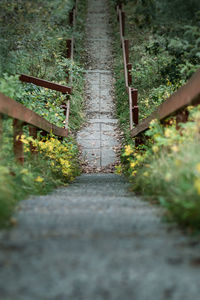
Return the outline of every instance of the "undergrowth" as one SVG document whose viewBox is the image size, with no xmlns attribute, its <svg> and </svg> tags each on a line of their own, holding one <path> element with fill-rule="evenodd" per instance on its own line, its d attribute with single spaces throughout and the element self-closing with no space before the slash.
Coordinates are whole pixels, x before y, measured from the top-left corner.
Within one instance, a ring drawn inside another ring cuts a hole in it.
<svg viewBox="0 0 200 300">
<path fill-rule="evenodd" d="M 189 121 L 178 126 L 173 118 L 167 120 L 163 126 L 156 119 L 151 123 L 151 127 L 145 134 L 142 145 L 135 147 L 135 141 L 130 137 L 129 122 L 129 110 L 128 97 L 125 89 L 122 53 L 120 46 L 119 27 L 116 18 L 116 12 L 112 7 L 113 20 L 115 35 L 114 39 L 115 61 L 115 79 L 117 110 L 121 126 L 124 131 L 125 140 L 121 158 L 122 164 L 115 169 L 118 174 L 125 173 L 130 179 L 134 191 L 143 195 L 144 198 L 157 203 L 165 207 L 167 219 L 175 221 L 182 226 L 195 230 L 200 230 L 200 172 L 199 149 L 199 120 L 200 108 L 187 108 L 190 112 Z M 200 3 L 194 0 L 193 4 L 185 1 L 169 1 L 165 0 L 137 1 L 133 2 L 126 0 L 122 9 L 126 12 L 126 37 L 130 42 L 130 61 L 133 67 L 132 72 L 133 82 L 132 86 L 139 90 L 139 109 L 140 121 L 149 115 L 174 92 L 187 81 L 200 66 L 199 37 L 200 39 L 199 22 Z"/>
<path fill-rule="evenodd" d="M 66 96 L 58 92 L 39 87 L 32 84 L 20 83 L 19 74 L 23 73 L 65 85 L 71 85 L 71 83 L 66 83 L 66 71 L 68 70 L 72 78 L 72 87 L 73 92 L 70 98 L 70 111 L 69 128 L 72 135 L 81 125 L 84 119 L 82 111 L 83 103 L 83 87 L 84 83 L 83 74 L 82 52 L 84 36 L 83 30 L 85 18 L 86 1 L 82 1 L 78 6 L 78 12 L 76 18 L 76 26 L 73 30 L 68 24 L 68 15 L 74 4 L 74 0 L 30 1 L 2 0 L 0 4 L 0 92 L 17 101 L 59 127 L 63 127 L 65 118 L 62 106 Z M 34 141 L 28 134 L 28 128 L 24 126 L 24 134 L 21 138 L 24 145 L 25 155 L 25 162 L 23 166 L 19 165 L 15 160 L 12 147 L 13 143 L 13 133 L 12 120 L 4 114 L 3 119 L 3 135 L 1 139 L 0 160 L 0 226 L 8 226 L 14 209 L 19 200 L 23 199 L 31 194 L 41 194 L 46 193 L 58 186 L 67 184 L 80 174 L 80 169 L 78 159 L 78 149 L 75 141 L 71 135 L 67 138 L 61 140 L 50 134 L 45 139 L 40 132 Z M 76 48 L 74 61 L 66 59 L 66 39 L 73 35 L 75 39 Z M 35 148 L 35 155 L 31 154 L 29 150 L 30 146 Z"/>
<path fill-rule="evenodd" d="M 179 123 L 179 130 L 177 130 L 176 122 L 174 118 L 168 120 L 168 125 L 162 125 L 156 120 L 151 121 L 150 129 L 145 133 L 146 137 L 146 143 L 136 148 L 132 145 L 126 145 L 122 157 L 123 166 L 125 172 L 131 180 L 135 192 L 142 193 L 144 197 L 151 200 L 155 200 L 168 210 L 168 220 L 175 220 L 183 226 L 193 229 L 200 229 L 200 163 L 199 156 L 200 138 L 199 134 L 200 130 L 200 106 L 194 108 L 190 107 L 187 109 L 190 111 L 188 123 Z M 121 171 L 119 166 L 117 171 Z"/>
<path fill-rule="evenodd" d="M 73 139 L 71 138 L 67 138 L 60 142 L 56 137 L 50 136 L 42 139 L 38 137 L 38 139 L 34 140 L 29 137 L 23 136 L 21 138 L 25 148 L 25 162 L 23 166 L 16 163 L 11 147 L 12 147 L 12 136 L 7 134 L 2 139 L 2 145 L 0 153 L 0 162 L 1 160 L 0 169 L 0 226 L 6 226 L 10 225 L 11 217 L 16 204 L 20 200 L 31 194 L 33 195 L 44 194 L 48 193 L 54 188 L 61 185 L 66 185 L 73 180 L 76 176 L 80 174 L 80 170 L 77 157 L 78 155 L 78 149 Z M 30 154 L 29 145 L 31 141 L 35 148 L 35 154 Z M 4 125 L 8 125 L 9 119 Z"/>
</svg>

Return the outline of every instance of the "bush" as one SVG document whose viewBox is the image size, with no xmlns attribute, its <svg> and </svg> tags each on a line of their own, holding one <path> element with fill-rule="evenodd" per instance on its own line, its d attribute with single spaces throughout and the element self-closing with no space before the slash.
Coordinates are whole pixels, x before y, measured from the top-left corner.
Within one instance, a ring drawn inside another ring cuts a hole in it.
<svg viewBox="0 0 200 300">
<path fill-rule="evenodd" d="M 155 120 L 151 122 L 151 127 L 146 133 L 148 140 L 148 144 L 135 149 L 133 145 L 126 145 L 123 155 L 123 161 L 125 165 L 125 170 L 130 177 L 133 183 L 133 190 L 141 193 L 151 199 L 155 199 L 168 210 L 168 218 L 175 220 L 181 225 L 192 228 L 200 229 L 200 165 L 199 154 L 200 138 L 199 134 L 200 130 L 200 105 L 196 108 L 189 108 L 190 112 L 189 122 L 180 124 L 180 130 L 176 130 L 176 123 L 174 119 L 167 120 L 170 125 L 165 127 Z"/>
<path fill-rule="evenodd" d="M 25 148 L 25 162 L 23 166 L 17 164 L 10 148 L 12 147 L 12 138 L 8 136 L 8 132 L 3 138 L 3 147 L 1 151 L 0 170 L 0 182 L 1 186 L 0 199 L 0 227 L 10 225 L 10 219 L 14 209 L 18 201 L 23 199 L 29 195 L 46 194 L 54 188 L 61 185 L 65 185 L 72 181 L 76 176 L 80 174 L 80 169 L 78 161 L 78 149 L 72 138 L 70 138 L 60 141 L 56 138 L 52 136 L 38 140 L 34 140 L 30 137 L 22 136 L 22 140 Z M 29 146 L 31 142 L 35 147 L 37 151 L 37 155 L 31 156 L 29 150 Z"/>
</svg>

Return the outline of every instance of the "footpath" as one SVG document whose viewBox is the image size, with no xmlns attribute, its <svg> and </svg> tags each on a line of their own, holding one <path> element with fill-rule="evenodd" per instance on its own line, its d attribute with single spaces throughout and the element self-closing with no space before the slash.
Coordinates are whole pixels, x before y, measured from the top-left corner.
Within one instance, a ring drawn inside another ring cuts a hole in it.
<svg viewBox="0 0 200 300">
<path fill-rule="evenodd" d="M 99 1 L 88 1 L 88 9 L 86 29 L 86 41 L 87 63 L 85 92 L 87 124 L 84 127 L 77 135 L 77 139 L 82 149 L 82 153 L 84 161 L 90 171 L 112 170 L 112 168 L 116 161 L 116 151 L 119 146 L 117 136 L 117 120 L 114 115 L 115 111 L 114 100 L 112 65 L 112 34 L 109 22 L 109 11 L 106 2 L 97 0 Z"/>
<path fill-rule="evenodd" d="M 159 208 L 144 201 L 129 191 L 129 185 L 123 177 L 108 173 L 82 174 L 73 184 L 65 188 L 59 188 L 49 195 L 30 198 L 21 202 L 16 214 L 17 224 L 13 229 L 0 231 L 0 299 L 7 300 L 73 300 L 77 299 L 92 300 L 124 300 L 128 299 L 139 300 L 162 300 L 166 299 L 181 300 L 200 299 L 200 245 L 198 237 L 188 237 L 171 224 L 167 224 L 162 221 L 163 211 Z M 86 109 L 88 116 L 88 125 L 84 127 L 78 136 L 78 140 L 82 147 L 85 156 L 91 169 L 100 170 L 114 164 L 116 159 L 114 148 L 117 144 L 116 135 L 117 122 L 113 116 L 112 79 L 111 64 L 112 60 L 109 36 L 108 0 L 88 0 L 87 38 L 88 48 L 91 60 L 88 65 L 87 79 L 88 83 L 88 105 Z"/>
</svg>

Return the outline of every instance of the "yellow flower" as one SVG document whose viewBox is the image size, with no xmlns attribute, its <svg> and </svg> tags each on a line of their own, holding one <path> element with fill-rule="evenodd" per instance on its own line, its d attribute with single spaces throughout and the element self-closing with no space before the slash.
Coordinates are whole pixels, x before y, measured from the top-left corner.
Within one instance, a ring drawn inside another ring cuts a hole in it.
<svg viewBox="0 0 200 300">
<path fill-rule="evenodd" d="M 28 169 L 22 169 L 20 172 L 20 174 L 28 174 Z"/>
<path fill-rule="evenodd" d="M 122 166 L 120 165 L 116 166 L 115 167 L 115 174 L 121 175 L 122 173 Z"/>
<path fill-rule="evenodd" d="M 200 195 L 200 179 L 196 179 L 194 183 L 194 187 L 196 188 L 198 195 Z"/>
<path fill-rule="evenodd" d="M 138 173 L 137 172 L 136 170 L 132 172 L 131 175 L 134 176 Z"/>
<path fill-rule="evenodd" d="M 136 154 L 136 159 L 139 160 L 143 157 L 139 154 L 137 156 Z"/>
<path fill-rule="evenodd" d="M 175 124 L 175 120 L 173 119 L 172 118 L 169 122 L 170 125 Z"/>
<path fill-rule="evenodd" d="M 24 152 L 30 152 L 30 149 L 27 145 L 24 149 Z"/>
<path fill-rule="evenodd" d="M 182 165 L 182 162 L 180 160 L 176 159 L 175 161 L 175 165 L 178 167 Z"/>
<path fill-rule="evenodd" d="M 143 174 L 143 176 L 148 177 L 149 175 L 149 174 L 146 170 Z"/>
<path fill-rule="evenodd" d="M 188 106 L 187 109 L 189 112 L 193 110 L 194 108 L 194 106 Z"/>
<path fill-rule="evenodd" d="M 157 133 L 152 137 L 155 139 L 159 138 L 161 136 L 159 135 L 161 134 Z"/>
<path fill-rule="evenodd" d="M 21 135 L 20 140 L 21 142 L 25 144 L 29 144 L 28 140 L 27 140 L 25 135 Z"/>
<path fill-rule="evenodd" d="M 171 131 L 168 127 L 166 130 L 165 128 L 165 134 L 164 132 L 165 137 L 168 137 L 166 138 L 170 137 L 171 133 Z"/>
<path fill-rule="evenodd" d="M 49 144 L 48 147 L 48 151 L 52 152 L 54 147 L 52 144 Z"/>
<path fill-rule="evenodd" d="M 134 168 L 136 166 L 136 162 L 131 162 L 130 165 L 131 168 Z"/>
<path fill-rule="evenodd" d="M 159 151 L 159 147 L 155 145 L 152 147 L 153 152 L 156 153 Z"/>
<path fill-rule="evenodd" d="M 39 182 L 40 183 L 44 181 L 45 180 L 41 177 L 39 175 L 36 179 L 35 177 L 35 182 Z"/>
<path fill-rule="evenodd" d="M 154 126 L 157 122 L 157 119 L 153 119 L 150 123 L 150 125 L 149 123 L 150 127 Z"/>
<path fill-rule="evenodd" d="M 125 148 L 125 152 L 124 152 L 126 156 L 131 156 L 129 155 L 133 153 L 133 150 L 132 150 L 130 145 L 126 145 Z"/>
<path fill-rule="evenodd" d="M 200 164 L 199 162 L 196 166 L 197 173 L 198 171 L 200 174 Z"/>
<path fill-rule="evenodd" d="M 178 146 L 176 145 L 175 145 L 171 147 L 172 151 L 174 152 L 178 152 L 179 150 Z"/>
<path fill-rule="evenodd" d="M 171 86 L 172 84 L 169 80 L 168 78 L 167 80 L 167 86 Z"/>
</svg>

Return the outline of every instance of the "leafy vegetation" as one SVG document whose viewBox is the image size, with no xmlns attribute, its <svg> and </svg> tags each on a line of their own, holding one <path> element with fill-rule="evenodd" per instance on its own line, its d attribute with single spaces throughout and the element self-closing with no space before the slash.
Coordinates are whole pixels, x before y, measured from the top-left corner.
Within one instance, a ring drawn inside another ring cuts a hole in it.
<svg viewBox="0 0 200 300">
<path fill-rule="evenodd" d="M 80 2 L 76 23 L 76 28 L 71 28 L 68 24 L 68 14 L 74 4 L 74 0 L 58 0 L 52 1 L 44 0 L 28 1 L 2 0 L 0 4 L 0 92 L 19 102 L 59 127 L 63 127 L 64 119 L 64 112 L 62 106 L 66 96 L 58 92 L 53 91 L 30 84 L 24 84 L 19 81 L 19 74 L 23 73 L 66 85 L 66 70 L 71 74 L 73 93 L 70 99 L 70 116 L 69 125 L 71 133 L 78 129 L 83 121 L 82 107 L 83 103 L 83 68 L 81 60 L 83 38 L 84 40 L 83 30 L 85 15 L 85 1 Z M 46 193 L 58 185 L 65 185 L 74 179 L 80 172 L 78 161 L 78 150 L 75 140 L 71 137 L 61 140 L 50 134 L 45 138 L 38 134 L 38 138 L 34 140 L 28 136 L 28 129 L 25 125 L 24 134 L 21 139 L 24 144 L 25 154 L 25 163 L 22 167 L 16 163 L 12 150 L 13 138 L 12 120 L 3 115 L 3 134 L 1 139 L 0 160 L 0 225 L 9 225 L 11 216 L 17 201 L 31 194 L 37 194 Z M 75 61 L 66 59 L 66 39 L 73 35 L 76 41 Z M 37 155 L 31 156 L 29 149 L 31 145 L 35 147 Z"/>
<path fill-rule="evenodd" d="M 0 52 L 1 61 L 0 66 L 0 74 L 7 73 L 11 74 L 20 73 L 27 73 L 37 77 L 45 78 L 51 80 L 56 80 L 55 71 L 57 57 L 65 54 L 65 39 L 71 36 L 71 31 L 67 18 L 69 10 L 72 9 L 73 4 L 73 0 L 39 1 L 41 0 L 31 1 L 2 0 L 0 4 L 0 25 L 1 29 Z"/>
<path fill-rule="evenodd" d="M 179 124 L 179 131 L 174 119 L 167 120 L 166 125 L 161 125 L 156 119 L 151 123 L 151 127 L 146 133 L 144 138 L 145 144 L 136 148 L 134 142 L 130 137 L 129 122 L 129 111 L 128 98 L 125 90 L 122 55 L 119 43 L 118 27 L 115 22 L 116 33 L 115 38 L 115 67 L 117 110 L 122 128 L 125 134 L 124 148 L 122 152 L 122 164 L 115 169 L 117 173 L 125 172 L 130 178 L 134 191 L 142 194 L 144 198 L 155 201 L 165 207 L 168 211 L 167 216 L 169 220 L 174 220 L 183 226 L 191 228 L 200 229 L 200 187 L 199 134 L 199 118 L 200 108 L 188 108 L 190 112 L 188 123 Z M 133 66 L 132 72 L 133 82 L 132 86 L 139 90 L 139 104 L 140 120 L 146 117 L 152 112 L 175 91 L 186 82 L 195 71 L 200 67 L 199 44 L 200 33 L 199 28 L 200 5 L 198 1 L 162 0 L 138 1 L 124 1 L 123 9 L 126 13 L 126 37 L 130 42 L 130 61 Z"/>
<path fill-rule="evenodd" d="M 150 1 L 139 1 L 134 5 L 130 0 L 125 7 L 127 18 L 127 30 L 126 35 L 130 40 L 130 58 L 133 63 L 133 68 L 132 72 L 133 80 L 133 86 L 137 87 L 140 95 L 139 107 L 140 111 L 140 118 L 142 119 L 152 112 L 159 105 L 171 94 L 179 87 L 183 85 L 200 66 L 200 58 L 199 41 L 200 37 L 199 22 L 200 4 L 196 1 L 189 2 L 177 0 L 178 1 L 163 0 L 161 1 L 154 0 Z"/>
<path fill-rule="evenodd" d="M 176 121 L 172 118 L 168 121 L 169 125 L 162 126 L 157 120 L 152 120 L 150 129 L 146 133 L 147 141 L 145 145 L 137 148 L 130 144 L 126 146 L 122 158 L 126 172 L 131 179 L 134 191 L 138 191 L 147 197 L 148 199 L 155 200 L 168 209 L 168 219 L 174 219 L 180 224 L 188 227 L 200 229 L 200 166 L 199 153 L 200 139 L 199 135 L 200 117 L 200 106 L 193 108 L 189 107 L 190 113 L 188 122 L 179 124 L 180 130 L 176 129 Z"/>
<path fill-rule="evenodd" d="M 29 137 L 22 136 L 22 140 L 24 144 L 25 152 L 25 162 L 23 166 L 16 163 L 12 150 L 12 133 L 11 129 L 3 138 L 0 156 L 1 163 L 0 166 L 0 180 L 1 186 L 0 191 L 0 226 L 10 225 L 10 218 L 14 208 L 18 201 L 31 194 L 34 195 L 47 193 L 57 186 L 66 184 L 74 179 L 80 172 L 79 166 L 77 158 L 78 153 L 78 149 L 72 138 L 70 138 L 60 141 L 55 137 L 51 136 L 42 139 L 34 140 Z M 30 141 L 34 145 L 37 152 L 34 156 L 30 154 L 29 147 Z M 3 124 L 8 128 L 8 122 L 12 122 L 9 120 Z"/>
</svg>

